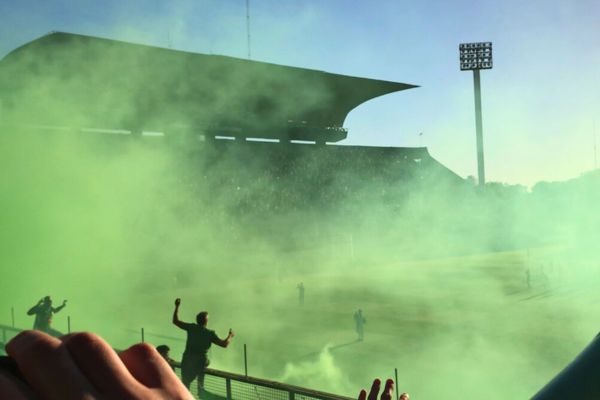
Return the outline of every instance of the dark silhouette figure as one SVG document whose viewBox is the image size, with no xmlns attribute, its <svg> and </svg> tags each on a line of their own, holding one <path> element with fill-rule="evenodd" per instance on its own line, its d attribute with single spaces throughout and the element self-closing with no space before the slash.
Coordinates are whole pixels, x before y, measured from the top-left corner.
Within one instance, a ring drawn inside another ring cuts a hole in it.
<svg viewBox="0 0 600 400">
<path fill-rule="evenodd" d="M 356 330 L 358 337 L 358 341 L 363 341 L 364 337 L 364 324 L 366 323 L 366 319 L 364 317 L 361 309 L 359 309 L 354 313 L 355 329 Z"/>
<path fill-rule="evenodd" d="M 169 346 L 168 346 L 164 344 L 156 346 L 156 349 L 160 355 L 164 358 L 172 369 L 175 370 L 175 368 L 181 368 L 181 363 L 176 361 L 171 358 L 169 354 L 170 350 Z"/>
<path fill-rule="evenodd" d="M 305 288 L 302 282 L 297 285 L 298 293 L 299 298 L 298 296 L 299 305 L 303 305 L 304 304 L 305 292 Z"/>
<path fill-rule="evenodd" d="M 38 301 L 38 303 L 28 310 L 27 315 L 35 315 L 33 329 L 42 331 L 56 337 L 61 336 L 62 333 L 52 328 L 51 329 L 52 315 L 61 311 L 66 306 L 67 300 L 63 300 L 62 306 L 56 307 L 52 307 L 52 300 L 50 296 L 46 296 Z"/>
<path fill-rule="evenodd" d="M 204 311 L 197 314 L 196 323 L 188 323 L 180 321 L 178 315 L 178 310 L 182 300 L 176 298 L 172 321 L 175 325 L 187 332 L 187 337 L 186 344 L 181 363 L 181 372 L 183 384 L 189 389 L 192 381 L 197 378 L 198 386 L 198 396 L 205 399 L 207 396 L 204 386 L 205 369 L 209 364 L 207 353 L 210 347 L 213 343 L 226 349 L 234 336 L 234 332 L 230 329 L 228 335 L 225 339 L 220 339 L 213 330 L 207 329 L 208 317 L 208 312 Z"/>
</svg>

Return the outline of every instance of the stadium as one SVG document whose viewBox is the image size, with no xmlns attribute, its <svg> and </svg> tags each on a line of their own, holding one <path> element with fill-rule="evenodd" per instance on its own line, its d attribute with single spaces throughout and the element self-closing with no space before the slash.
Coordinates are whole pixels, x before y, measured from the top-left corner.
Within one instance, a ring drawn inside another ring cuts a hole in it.
<svg viewBox="0 0 600 400">
<path fill-rule="evenodd" d="M 53 326 L 64 332 L 96 331 L 118 350 L 137 342 L 168 343 L 173 358 L 180 358 L 186 341 L 170 323 L 173 298 L 183 298 L 183 319 L 192 320 L 198 306 L 215 316 L 211 326 L 220 334 L 231 324 L 237 332 L 230 351 L 211 350 L 205 385 L 207 398 L 248 399 L 350 399 L 373 378 L 395 375 L 397 389 L 419 398 L 439 398 L 459 387 L 463 398 L 496 398 L 495 389 L 514 386 L 516 396 L 534 396 L 592 337 L 566 343 L 570 329 L 593 330 L 594 323 L 578 317 L 593 312 L 599 275 L 597 259 L 598 217 L 572 210 L 556 212 L 573 195 L 588 209 L 598 197 L 597 172 L 558 186 L 540 186 L 529 192 L 497 184 L 475 186 L 432 156 L 426 147 L 387 147 L 343 145 L 352 132 L 343 126 L 350 111 L 375 98 L 418 86 L 221 56 L 187 52 L 77 34 L 53 32 L 14 49 L 0 61 L 1 154 L 9 173 L 2 187 L 6 220 L 3 263 L 12 267 L 3 299 L 4 309 L 11 305 L 11 320 L 0 325 L 4 345 L 31 322 L 24 319 L 23 288 L 61 290 L 70 300 L 68 317 L 59 313 Z M 589 384 L 591 367 L 576 363 L 535 398 L 548 399 L 582 390 L 593 399 L 599 384 Z M 355 337 L 353 315 L 357 309 L 366 313 L 365 339 Z M 595 340 L 580 359 L 594 358 L 598 352 Z"/>
</svg>

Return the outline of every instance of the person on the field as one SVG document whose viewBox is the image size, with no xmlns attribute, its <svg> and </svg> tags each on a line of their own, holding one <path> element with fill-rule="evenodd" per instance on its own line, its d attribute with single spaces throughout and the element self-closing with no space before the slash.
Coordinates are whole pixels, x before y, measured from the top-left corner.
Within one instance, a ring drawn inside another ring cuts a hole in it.
<svg viewBox="0 0 600 400">
<path fill-rule="evenodd" d="M 33 329 L 42 331 L 56 337 L 60 336 L 63 334 L 52 328 L 51 329 L 52 315 L 59 312 L 66 306 L 67 300 L 63 300 L 62 306 L 56 307 L 52 307 L 52 300 L 50 296 L 46 296 L 38 301 L 38 303 L 28 310 L 27 315 L 35 315 Z"/>
<path fill-rule="evenodd" d="M 187 332 L 187 337 L 186 344 L 181 363 L 181 374 L 183 384 L 189 389 L 192 381 L 197 378 L 198 386 L 198 397 L 205 397 L 204 382 L 205 370 L 209 363 L 207 353 L 210 347 L 213 343 L 221 347 L 227 348 L 234 336 L 234 332 L 230 328 L 228 335 L 225 339 L 220 339 L 213 330 L 207 329 L 208 317 L 208 312 L 204 311 L 197 314 L 196 323 L 188 323 L 180 321 L 178 315 L 178 310 L 182 300 L 176 298 L 172 321 L 175 325 Z"/>
<path fill-rule="evenodd" d="M 358 337 L 358 341 L 363 341 L 364 337 L 364 325 L 366 322 L 366 320 L 363 315 L 361 309 L 359 309 L 354 313 L 355 329 L 356 330 Z"/>
<path fill-rule="evenodd" d="M 305 288 L 303 283 L 302 282 L 297 285 L 298 293 L 299 298 L 298 296 L 299 305 L 301 305 L 301 307 L 304 303 L 305 293 Z"/>
<path fill-rule="evenodd" d="M 405 392 L 406 393 L 402 393 L 399 397 L 399 400 L 410 400 L 410 398 L 409 394 Z"/>
</svg>

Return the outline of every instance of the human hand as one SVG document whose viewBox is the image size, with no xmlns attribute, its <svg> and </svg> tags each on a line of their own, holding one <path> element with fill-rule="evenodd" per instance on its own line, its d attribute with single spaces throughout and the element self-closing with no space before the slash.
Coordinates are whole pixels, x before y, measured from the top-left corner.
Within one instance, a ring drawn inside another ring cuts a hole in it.
<svg viewBox="0 0 600 400">
<path fill-rule="evenodd" d="M 176 298 L 175 302 L 175 306 L 178 307 L 179 307 L 181 303 L 181 299 L 180 298 Z"/>
<path fill-rule="evenodd" d="M 6 345 L 7 354 L 15 360 L 25 380 L 25 384 L 15 377 L 7 374 L 0 373 L 0 399 L 24 400 L 29 399 L 62 399 L 66 400 L 87 399 L 91 400 L 112 399 L 135 400 L 179 399 L 192 400 L 193 398 L 158 352 L 148 344 L 137 344 L 118 354 L 100 337 L 91 333 L 77 333 L 55 338 L 39 331 L 23 331 Z"/>
<path fill-rule="evenodd" d="M 63 300 L 62 306 L 63 305 L 64 307 L 67 303 L 67 300 Z"/>
<path fill-rule="evenodd" d="M 233 331 L 230 327 L 228 336 L 231 338 L 233 338 L 235 335 L 234 331 Z"/>
<path fill-rule="evenodd" d="M 363 389 L 358 396 L 358 400 L 377 400 L 381 384 L 380 379 L 375 379 L 372 385 L 368 397 L 365 390 Z M 385 387 L 380 397 L 380 400 L 392 400 L 393 396 L 394 382 L 391 378 L 386 381 Z"/>
</svg>

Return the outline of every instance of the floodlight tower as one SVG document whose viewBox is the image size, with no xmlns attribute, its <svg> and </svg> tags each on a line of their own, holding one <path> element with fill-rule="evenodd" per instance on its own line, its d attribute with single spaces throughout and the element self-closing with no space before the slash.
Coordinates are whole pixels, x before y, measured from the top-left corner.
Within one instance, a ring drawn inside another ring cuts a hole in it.
<svg viewBox="0 0 600 400">
<path fill-rule="evenodd" d="M 461 71 L 469 70 L 473 70 L 475 99 L 476 129 L 477 155 L 478 165 L 478 182 L 480 186 L 485 185 L 485 174 L 483 144 L 482 121 L 481 103 L 480 72 L 481 69 L 492 69 L 493 65 L 492 56 L 492 42 L 479 42 L 477 43 L 463 43 L 459 45 L 460 57 L 460 67 Z"/>
</svg>

